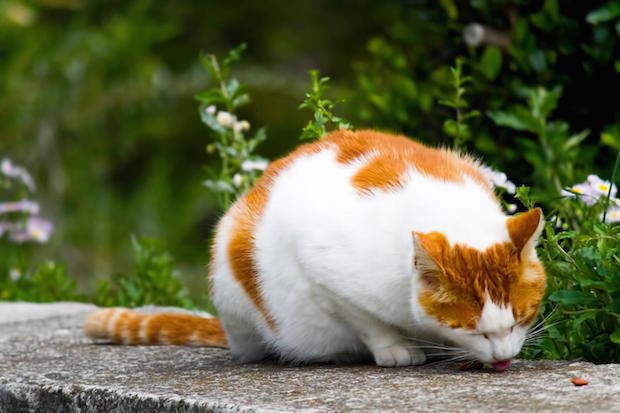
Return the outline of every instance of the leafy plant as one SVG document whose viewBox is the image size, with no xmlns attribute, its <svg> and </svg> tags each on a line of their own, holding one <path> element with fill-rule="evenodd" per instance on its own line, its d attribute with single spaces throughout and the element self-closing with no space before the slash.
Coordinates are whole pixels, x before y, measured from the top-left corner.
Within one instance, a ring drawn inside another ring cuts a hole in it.
<svg viewBox="0 0 620 413">
<path fill-rule="evenodd" d="M 23 273 L 20 268 L 13 268 L 7 276 L 0 275 L 0 300 L 17 301 L 52 302 L 55 301 L 86 301 L 86 296 L 77 293 L 76 282 L 67 275 L 67 271 L 65 265 L 60 265 L 52 261 L 46 261 L 39 266 L 35 271 Z"/>
<path fill-rule="evenodd" d="M 451 83 L 454 93 L 450 98 L 446 99 L 440 100 L 438 104 L 452 108 L 455 112 L 455 119 L 449 119 L 444 122 L 443 127 L 444 132 L 452 138 L 456 148 L 462 147 L 471 137 L 471 132 L 466 122 L 472 118 L 480 116 L 480 112 L 476 110 L 464 111 L 469 105 L 465 98 L 466 90 L 465 85 L 473 80 L 471 77 L 463 75 L 463 64 L 464 60 L 459 58 L 455 62 L 455 66 L 450 68 L 451 78 Z"/>
<path fill-rule="evenodd" d="M 239 120 L 236 111 L 251 101 L 244 84 L 240 83 L 236 78 L 230 76 L 230 68 L 232 64 L 240 60 L 242 53 L 246 47 L 243 43 L 229 52 L 221 66 L 214 54 L 202 55 L 202 63 L 214 82 L 214 86 L 196 95 L 196 99 L 200 102 L 199 111 L 201 120 L 210 130 L 214 142 L 207 145 L 207 154 L 217 153 L 221 162 L 218 174 L 210 170 L 214 178 L 204 181 L 204 185 L 218 195 L 219 204 L 222 209 L 227 209 L 234 199 L 249 189 L 267 166 L 268 161 L 254 153 L 257 146 L 266 139 L 266 133 L 264 128 L 259 129 L 252 138 L 246 138 L 246 134 L 250 129 L 250 123 L 245 120 Z"/>
<path fill-rule="evenodd" d="M 299 105 L 299 109 L 308 109 L 313 112 L 314 119 L 309 121 L 302 131 L 300 139 L 307 140 L 321 139 L 325 135 L 327 131 L 334 129 L 351 129 L 352 125 L 344 119 L 333 114 L 335 103 L 323 96 L 326 89 L 330 77 L 323 77 L 319 78 L 319 70 L 309 70 L 311 81 L 311 90 L 305 94 L 305 100 Z"/>
<path fill-rule="evenodd" d="M 587 181 L 563 191 L 564 196 L 558 203 L 558 208 L 551 212 L 545 226 L 545 235 L 542 239 L 539 254 L 546 268 L 548 279 L 547 291 L 543 309 L 544 318 L 533 345 L 527 351 L 528 356 L 537 358 L 570 359 L 581 358 L 596 362 L 620 362 L 620 354 L 620 267 L 620 199 L 616 198 L 618 188 L 613 184 L 620 161 L 620 153 L 617 158 L 611 181 L 605 181 L 594 175 L 590 175 Z M 517 196 L 529 209 L 534 203 L 528 188 L 522 187 L 517 190 Z"/>
<path fill-rule="evenodd" d="M 97 305 L 108 306 L 137 307 L 149 304 L 156 305 L 166 305 L 193 308 L 193 304 L 189 298 L 188 293 L 179 279 L 179 274 L 174 269 L 174 262 L 170 254 L 163 249 L 159 242 L 154 239 L 132 237 L 132 242 L 135 258 L 135 265 L 133 274 L 114 274 L 109 281 L 105 280 L 100 281 L 94 301 Z"/>
<path fill-rule="evenodd" d="M 486 113 L 496 125 L 507 127 L 520 132 L 525 132 L 536 136 L 536 140 L 521 136 L 516 139 L 516 143 L 525 159 L 533 168 L 533 175 L 538 187 L 548 189 L 551 196 L 559 195 L 563 187 L 563 183 L 574 181 L 576 174 L 575 170 L 577 165 L 584 161 L 579 145 L 589 135 L 589 131 L 585 130 L 571 135 L 568 122 L 549 120 L 550 115 L 556 107 L 562 93 L 562 88 L 558 87 L 548 90 L 542 87 L 520 89 L 520 94 L 527 99 L 527 105 L 514 105 L 505 110 L 491 110 Z"/>
<path fill-rule="evenodd" d="M 545 322 L 546 335 L 540 339 L 532 352 L 532 357 L 558 359 L 574 359 L 579 358 L 596 362 L 620 362 L 620 288 L 620 226 L 601 223 L 597 216 L 591 214 L 583 219 L 580 231 L 571 230 L 557 232 L 553 220 L 547 223 L 541 249 L 539 254 L 546 268 L 548 279 L 547 295 L 542 314 L 551 315 Z"/>
</svg>

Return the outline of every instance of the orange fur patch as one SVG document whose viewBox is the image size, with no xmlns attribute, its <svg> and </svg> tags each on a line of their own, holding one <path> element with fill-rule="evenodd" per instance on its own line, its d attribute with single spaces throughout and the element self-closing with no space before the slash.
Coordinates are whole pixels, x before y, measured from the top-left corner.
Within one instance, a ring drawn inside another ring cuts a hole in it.
<svg viewBox="0 0 620 413">
<path fill-rule="evenodd" d="M 422 251 L 416 251 L 416 255 L 427 254 L 437 267 L 437 271 L 427 271 L 419 268 L 421 260 L 416 260 L 426 288 L 421 291 L 418 297 L 420 304 L 428 314 L 443 324 L 455 328 L 474 329 L 482 311 L 488 293 L 491 300 L 499 305 L 507 305 L 511 302 L 516 321 L 524 323 L 531 322 L 537 310 L 544 291 L 545 277 L 541 265 L 533 261 L 522 263 L 517 248 L 510 243 L 498 243 L 482 251 L 459 244 L 451 247 L 446 237 L 437 232 L 426 234 L 415 233 Z"/>
<path fill-rule="evenodd" d="M 518 251 L 521 251 L 537 230 L 542 217 L 542 212 L 540 208 L 536 208 L 509 218 L 506 223 L 507 229 L 510 237 L 513 243 L 516 247 Z"/>
<path fill-rule="evenodd" d="M 112 337 L 111 337 L 114 342 L 122 343 L 125 342 L 129 344 L 136 344 L 140 342 L 139 333 L 139 326 L 143 316 L 134 312 L 123 310 L 118 310 L 121 311 L 113 327 Z"/>
<path fill-rule="evenodd" d="M 353 185 L 361 192 L 367 193 L 372 189 L 395 189 L 403 185 L 402 178 L 408 167 L 412 167 L 422 174 L 440 180 L 455 182 L 462 182 L 466 176 L 472 179 L 488 191 L 495 198 L 490 183 L 474 161 L 451 151 L 431 148 L 425 146 L 406 137 L 387 134 L 375 131 L 363 131 L 353 132 L 346 130 L 340 130 L 327 135 L 320 143 L 324 145 L 335 145 L 338 149 L 338 162 L 348 163 L 361 159 L 368 158 L 369 160 L 358 172 L 353 179 Z"/>
<path fill-rule="evenodd" d="M 538 312 L 540 303 L 543 297 L 546 285 L 546 278 L 544 269 L 539 262 L 529 260 L 521 264 L 522 275 L 515 286 L 511 289 L 510 296 L 514 318 L 518 323 L 526 325 L 530 324 L 534 319 Z"/>
</svg>

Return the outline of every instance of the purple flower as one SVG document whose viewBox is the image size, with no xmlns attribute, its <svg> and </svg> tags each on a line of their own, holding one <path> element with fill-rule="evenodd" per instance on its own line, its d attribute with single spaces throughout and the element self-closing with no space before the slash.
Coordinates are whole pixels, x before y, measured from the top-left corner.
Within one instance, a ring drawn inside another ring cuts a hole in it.
<svg viewBox="0 0 620 413">
<path fill-rule="evenodd" d="M 31 214 L 36 215 L 39 213 L 39 204 L 36 202 L 24 199 L 19 201 L 13 202 L 0 202 L 0 214 L 15 212 L 22 212 Z"/>
<path fill-rule="evenodd" d="M 22 243 L 30 241 L 35 241 L 41 243 L 46 243 L 50 238 L 53 231 L 53 225 L 50 221 L 37 217 L 29 217 L 26 222 L 25 226 L 23 225 L 18 229 L 13 228 L 13 229 L 9 234 L 9 239 L 14 242 L 18 243 Z"/>
<path fill-rule="evenodd" d="M 31 176 L 25 168 L 15 165 L 7 158 L 4 158 L 0 163 L 0 172 L 8 177 L 19 178 L 28 189 L 32 192 L 36 191 L 36 187 L 34 181 Z"/>
</svg>

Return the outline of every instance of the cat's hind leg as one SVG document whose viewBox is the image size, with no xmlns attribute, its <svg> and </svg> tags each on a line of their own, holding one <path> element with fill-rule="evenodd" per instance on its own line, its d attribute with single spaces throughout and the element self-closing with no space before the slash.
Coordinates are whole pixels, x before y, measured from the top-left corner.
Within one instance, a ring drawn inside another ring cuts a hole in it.
<svg viewBox="0 0 620 413">
<path fill-rule="evenodd" d="M 269 356 L 269 351 L 260 334 L 247 320 L 243 320 L 234 316 L 224 314 L 220 314 L 227 338 L 229 347 L 234 359 L 243 363 L 248 363 L 261 361 Z"/>
</svg>

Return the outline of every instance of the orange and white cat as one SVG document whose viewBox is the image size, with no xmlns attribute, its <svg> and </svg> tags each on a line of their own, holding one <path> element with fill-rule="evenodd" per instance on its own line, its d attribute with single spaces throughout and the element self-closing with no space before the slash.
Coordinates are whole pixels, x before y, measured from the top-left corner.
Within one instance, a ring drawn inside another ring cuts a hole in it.
<svg viewBox="0 0 620 413">
<path fill-rule="evenodd" d="M 325 361 L 372 355 L 378 366 L 418 365 L 426 361 L 425 349 L 435 354 L 438 349 L 452 351 L 458 356 L 492 364 L 498 371 L 507 368 L 524 343 L 526 333 L 539 308 L 546 281 L 544 270 L 535 254 L 535 246 L 543 225 L 541 209 L 534 209 L 516 216 L 506 216 L 493 192 L 488 169 L 472 159 L 447 150 L 431 149 L 404 137 L 372 131 L 353 132 L 340 129 L 317 142 L 301 146 L 290 155 L 272 163 L 252 190 L 239 199 L 219 222 L 212 249 L 209 279 L 211 295 L 220 319 L 170 314 L 146 315 L 119 309 L 102 310 L 90 315 L 85 326 L 88 336 L 131 344 L 164 343 L 229 347 L 234 357 L 248 363 L 272 356 L 295 362 Z"/>
</svg>

